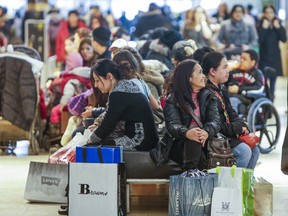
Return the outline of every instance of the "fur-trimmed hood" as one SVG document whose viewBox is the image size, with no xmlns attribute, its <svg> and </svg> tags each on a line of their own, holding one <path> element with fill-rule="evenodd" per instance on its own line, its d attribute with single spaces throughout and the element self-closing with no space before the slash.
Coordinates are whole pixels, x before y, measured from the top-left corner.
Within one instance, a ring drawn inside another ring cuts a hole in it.
<svg viewBox="0 0 288 216">
<path fill-rule="evenodd" d="M 149 48 L 150 50 L 165 56 L 169 56 L 168 57 L 170 56 L 170 51 L 168 47 L 160 42 L 159 39 L 154 39 L 156 40 L 152 40 L 149 46 Z"/>
</svg>

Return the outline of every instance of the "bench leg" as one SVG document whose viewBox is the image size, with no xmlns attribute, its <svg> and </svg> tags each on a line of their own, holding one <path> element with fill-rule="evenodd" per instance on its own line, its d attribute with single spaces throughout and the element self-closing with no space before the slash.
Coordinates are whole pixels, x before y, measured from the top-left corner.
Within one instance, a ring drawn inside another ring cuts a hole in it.
<svg viewBox="0 0 288 216">
<path fill-rule="evenodd" d="M 130 184 L 127 184 L 126 189 L 126 210 L 128 214 L 130 211 Z"/>
</svg>

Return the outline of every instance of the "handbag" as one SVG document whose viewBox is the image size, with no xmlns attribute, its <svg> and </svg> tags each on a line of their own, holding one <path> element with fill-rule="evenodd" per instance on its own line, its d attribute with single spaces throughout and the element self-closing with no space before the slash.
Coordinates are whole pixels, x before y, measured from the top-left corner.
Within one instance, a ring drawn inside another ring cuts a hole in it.
<svg viewBox="0 0 288 216">
<path fill-rule="evenodd" d="M 236 159 L 230 146 L 229 139 L 228 139 L 223 135 L 219 133 L 218 132 L 217 137 L 215 137 L 208 139 L 206 144 L 207 148 L 207 168 L 210 169 L 214 168 L 218 166 L 223 166 L 230 167 L 236 164 Z M 191 115 L 197 124 L 200 128 L 203 128 L 203 125 L 195 115 L 191 107 L 188 105 L 187 107 Z"/>
<path fill-rule="evenodd" d="M 259 143 L 260 139 L 260 138 L 253 133 L 248 133 L 250 134 L 244 135 L 239 136 L 239 139 L 243 142 L 247 144 L 251 149 L 253 148 Z"/>
<path fill-rule="evenodd" d="M 158 166 L 158 167 L 163 165 L 168 162 L 171 148 L 173 143 L 175 139 L 166 131 L 162 139 L 161 139 L 157 142 L 156 147 L 149 151 L 149 154 L 154 163 Z"/>
<path fill-rule="evenodd" d="M 207 160 L 207 168 L 210 169 L 214 168 L 218 166 L 233 167 L 231 166 L 236 165 L 236 158 L 235 158 L 232 150 L 229 143 L 229 140 L 225 138 L 223 134 L 218 133 L 217 136 L 207 140 L 207 153 L 208 151 Z"/>
</svg>

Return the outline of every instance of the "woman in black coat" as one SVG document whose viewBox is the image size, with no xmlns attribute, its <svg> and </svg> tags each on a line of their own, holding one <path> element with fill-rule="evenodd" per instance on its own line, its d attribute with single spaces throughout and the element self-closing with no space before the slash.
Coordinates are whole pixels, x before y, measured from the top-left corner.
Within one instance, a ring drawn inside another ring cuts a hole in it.
<svg viewBox="0 0 288 216">
<path fill-rule="evenodd" d="M 220 120 L 215 96 L 206 90 L 202 90 L 205 86 L 205 77 L 200 66 L 195 60 L 188 59 L 179 63 L 174 72 L 168 93 L 167 99 L 164 108 L 164 114 L 166 127 L 171 136 L 176 139 L 174 140 L 170 154 L 170 158 L 179 164 L 181 164 L 184 170 L 205 169 L 205 162 L 204 145 L 207 139 L 216 135 L 220 128 Z M 191 107 L 195 115 L 198 119 L 203 124 L 203 128 L 199 128 L 196 122 L 191 116 L 188 107 Z"/>
<path fill-rule="evenodd" d="M 260 58 L 259 65 L 259 69 L 263 70 L 267 65 L 275 69 L 276 69 L 276 74 L 266 74 L 266 78 L 270 79 L 270 89 L 272 97 L 274 97 L 275 85 L 277 76 L 282 76 L 282 66 L 280 50 L 279 45 L 279 41 L 286 42 L 287 38 L 285 28 L 281 25 L 281 21 L 276 17 L 276 13 L 275 8 L 271 5 L 265 5 L 263 9 L 263 19 L 262 17 L 259 27 L 258 25 L 259 45 Z"/>
</svg>

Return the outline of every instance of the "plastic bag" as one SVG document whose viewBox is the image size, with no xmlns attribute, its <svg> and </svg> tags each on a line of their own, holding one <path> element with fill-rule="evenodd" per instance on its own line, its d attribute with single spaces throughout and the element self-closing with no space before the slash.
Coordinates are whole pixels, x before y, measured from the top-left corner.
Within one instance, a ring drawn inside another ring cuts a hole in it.
<svg viewBox="0 0 288 216">
<path fill-rule="evenodd" d="M 263 177 L 256 177 L 254 183 L 254 215 L 257 216 L 268 216 L 273 215 L 273 186 L 270 182 L 266 181 Z"/>
<path fill-rule="evenodd" d="M 48 162 L 48 163 L 63 164 L 67 164 L 70 162 L 75 162 L 76 148 L 76 146 L 83 146 L 87 144 L 87 141 L 90 137 L 93 132 L 89 131 L 91 130 L 85 129 L 83 136 L 82 134 L 78 132 L 69 143 L 65 146 L 56 151 L 56 152 L 49 157 Z"/>
</svg>

